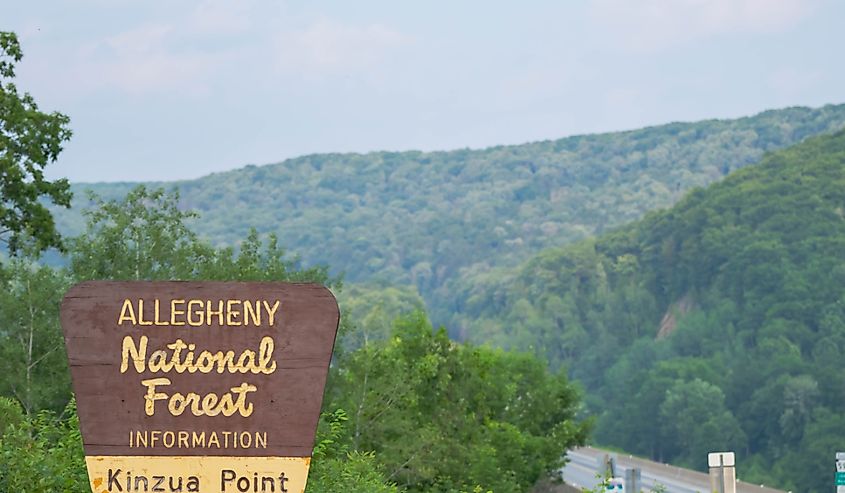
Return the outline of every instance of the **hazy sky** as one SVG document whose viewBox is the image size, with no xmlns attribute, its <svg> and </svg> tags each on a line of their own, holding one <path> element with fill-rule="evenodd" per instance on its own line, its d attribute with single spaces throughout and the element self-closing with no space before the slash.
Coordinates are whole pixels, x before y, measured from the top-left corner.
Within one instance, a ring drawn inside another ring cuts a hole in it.
<svg viewBox="0 0 845 493">
<path fill-rule="evenodd" d="M 14 30 L 20 35 L 25 57 L 18 69 L 18 87 L 31 93 L 43 108 L 69 114 L 74 136 L 48 174 L 78 181 L 163 180 L 196 177 L 249 164 L 264 164 L 308 153 L 384 150 L 442 150 L 552 139 L 574 134 L 628 129 L 671 121 L 742 116 L 777 107 L 845 102 L 845 28 L 845 2 L 834 0 L 627 0 L 393 2 L 389 1 L 281 2 L 240 0 L 180 1 L 77 0 L 21 3 L 4 7 L 0 30 Z"/>
</svg>

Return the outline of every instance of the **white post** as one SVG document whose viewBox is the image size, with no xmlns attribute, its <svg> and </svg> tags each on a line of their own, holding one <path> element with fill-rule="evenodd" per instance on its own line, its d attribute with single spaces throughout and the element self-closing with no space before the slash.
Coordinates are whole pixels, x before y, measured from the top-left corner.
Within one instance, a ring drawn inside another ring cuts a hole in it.
<svg viewBox="0 0 845 493">
<path fill-rule="evenodd" d="M 835 478 L 836 490 L 837 493 L 845 493 L 845 452 L 836 452 L 835 456 L 836 460 L 835 464 L 836 466 L 836 474 Z"/>
<path fill-rule="evenodd" d="M 711 491 L 719 493 L 736 493 L 735 453 L 731 452 L 708 453 L 708 461 Z"/>
<path fill-rule="evenodd" d="M 624 490 L 625 492 L 629 492 L 638 493 L 641 491 L 641 468 L 630 468 L 625 471 Z"/>
</svg>

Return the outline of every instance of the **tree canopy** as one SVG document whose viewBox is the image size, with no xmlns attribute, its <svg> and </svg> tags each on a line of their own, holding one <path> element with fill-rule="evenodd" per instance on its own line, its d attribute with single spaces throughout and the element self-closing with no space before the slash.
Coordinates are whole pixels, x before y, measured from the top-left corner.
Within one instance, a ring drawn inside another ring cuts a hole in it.
<svg viewBox="0 0 845 493">
<path fill-rule="evenodd" d="M 43 171 L 47 165 L 56 161 L 64 143 L 71 137 L 68 117 L 58 112 L 46 113 L 40 111 L 33 97 L 27 92 L 20 94 L 14 82 L 16 64 L 21 61 L 23 54 L 16 34 L 11 32 L 0 32 L 0 214 L 0 240 L 6 243 L 9 251 L 13 254 L 24 246 L 37 252 L 53 247 L 60 248 L 62 244 L 60 235 L 49 210 L 40 199 L 45 198 L 57 206 L 69 207 L 72 196 L 69 183 L 66 179 L 48 180 Z"/>
<path fill-rule="evenodd" d="M 765 152 L 787 147 L 809 136 L 835 131 L 845 126 L 845 104 L 818 108 L 787 108 L 740 119 L 675 123 L 630 131 L 582 136 L 477 150 L 462 149 L 446 152 L 385 152 L 308 155 L 265 166 L 253 166 L 166 185 L 180 189 L 180 207 L 201 212 L 203 220 L 189 223 L 194 232 L 216 246 L 235 246 L 254 226 L 260 234 L 275 233 L 308 264 L 326 263 L 351 282 L 384 282 L 414 286 L 423 297 L 434 321 L 452 327 L 451 316 L 468 301 L 478 281 L 497 268 L 516 265 L 543 249 L 577 241 L 640 218 L 649 210 L 671 206 L 692 188 L 716 182 L 732 171 L 758 161 Z M 85 227 L 81 212 L 89 203 L 83 193 L 78 193 L 73 210 L 55 210 L 63 232 L 76 235 Z M 91 189 L 108 200 L 124 197 L 134 183 L 76 184 L 73 190 Z"/>
<path fill-rule="evenodd" d="M 527 353 L 510 353 L 451 341 L 442 329 L 434 330 L 421 310 L 419 297 L 404 289 L 356 288 L 341 298 L 344 330 L 374 335 L 361 337 L 347 334 L 348 348 L 337 352 L 330 374 L 309 483 L 309 492 L 354 491 L 373 493 L 429 491 L 461 493 L 528 491 L 536 481 L 556 470 L 566 449 L 584 442 L 589 426 L 578 413 L 580 396 L 564 374 L 549 372 L 544 362 Z M 254 230 L 241 241 L 238 249 L 211 246 L 186 227 L 194 215 L 178 208 L 178 195 L 140 186 L 118 200 L 104 200 L 93 195 L 84 232 L 68 241 L 70 263 L 64 267 L 46 267 L 22 258 L 0 269 L 5 294 L 0 299 L 0 367 L 6 377 L 0 381 L 0 476 L 0 489 L 26 491 L 35 483 L 50 491 L 82 491 L 87 486 L 79 434 L 67 376 L 67 364 L 58 323 L 58 299 L 72 282 L 91 279 L 138 279 L 304 281 L 321 283 L 338 292 L 342 284 L 323 266 L 303 267 L 295 257 L 288 256 L 273 237 L 261 238 Z M 50 471 L 51 478 L 37 478 L 42 471 Z"/>
<path fill-rule="evenodd" d="M 845 343 L 845 131 L 782 150 L 708 188 L 694 190 L 671 209 L 650 213 L 646 218 L 602 236 L 567 247 L 544 251 L 515 270 L 504 270 L 477 286 L 458 321 L 469 340 L 532 351 L 549 359 L 587 387 L 587 407 L 599 416 L 595 440 L 638 454 L 703 469 L 707 450 L 733 449 L 742 454 L 738 473 L 746 480 L 800 491 L 826 491 L 831 487 L 828 469 L 835 447 L 819 437 L 842 421 L 837 411 L 845 407 L 841 361 Z"/>
</svg>

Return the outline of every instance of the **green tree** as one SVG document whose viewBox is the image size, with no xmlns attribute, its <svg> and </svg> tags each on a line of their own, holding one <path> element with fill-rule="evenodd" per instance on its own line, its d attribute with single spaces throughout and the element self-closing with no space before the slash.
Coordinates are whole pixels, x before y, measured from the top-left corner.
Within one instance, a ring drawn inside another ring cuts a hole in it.
<svg viewBox="0 0 845 493">
<path fill-rule="evenodd" d="M 563 374 L 550 373 L 543 362 L 531 356 L 454 343 L 443 330 L 435 332 L 421 311 L 399 320 L 388 338 L 379 337 L 355 351 L 341 354 L 333 368 L 328 411 L 321 421 L 309 485 L 314 492 L 353 490 L 374 493 L 393 493 L 402 490 L 451 492 L 526 491 L 537 479 L 559 466 L 561 453 L 571 445 L 583 443 L 588 426 L 576 420 L 578 394 Z M 94 198 L 85 233 L 70 242 L 69 279 L 207 279 L 311 281 L 339 288 L 340 281 L 329 276 L 326 267 L 303 268 L 295 258 L 289 258 L 273 237 L 262 240 L 255 230 L 241 241 L 238 248 L 215 248 L 192 234 L 186 223 L 193 217 L 179 208 L 176 195 L 137 187 L 122 200 L 106 201 Z M 85 475 L 73 408 L 60 417 L 48 412 L 24 413 L 15 401 L 8 412 L 0 412 L 0 425 L 7 429 L 0 440 L 0 450 L 12 459 L 0 466 L 0 480 L 11 489 L 28 480 L 44 491 L 82 491 Z M 44 318 L 44 328 L 55 322 L 55 300 L 26 294 L 25 281 L 31 278 L 46 290 L 60 294 L 65 288 L 54 284 L 64 278 L 53 270 L 40 270 L 20 260 L 9 272 L 10 280 L 7 305 L 25 307 L 29 302 Z M 413 305 L 417 298 L 406 291 L 384 293 L 390 308 Z M 39 459 L 54 454 L 41 471 L 59 471 L 59 479 L 33 482 Z M 16 359 L 14 365 L 20 371 L 30 360 Z M 361 323 L 383 322 L 381 314 Z M 349 419 L 340 409 L 350 409 Z M 9 350 L 24 353 L 21 346 Z"/>
<path fill-rule="evenodd" d="M 690 381 L 678 381 L 667 391 L 659 413 L 662 431 L 662 439 L 674 445 L 676 457 L 683 463 L 699 469 L 704 467 L 707 453 L 714 450 L 745 450 L 746 438 L 736 419 L 725 406 L 724 396 L 719 387 L 698 379 Z"/>
<path fill-rule="evenodd" d="M 26 245 L 39 252 L 51 247 L 62 247 L 61 239 L 50 212 L 40 199 L 44 196 L 58 206 L 70 207 L 71 194 L 68 181 L 64 179 L 49 181 L 44 177 L 44 169 L 48 164 L 56 161 L 64 142 L 70 138 L 69 117 L 56 112 L 48 114 L 40 111 L 33 97 L 27 93 L 20 94 L 12 80 L 15 76 L 15 65 L 22 59 L 23 54 L 16 35 L 11 32 L 0 32 L 0 213 L 0 240 L 7 244 L 9 251 L 13 254 Z"/>
<path fill-rule="evenodd" d="M 345 350 L 351 350 L 368 345 L 370 341 L 376 341 L 386 339 L 391 331 L 393 321 L 400 316 L 424 308 L 424 302 L 413 286 L 394 286 L 383 284 L 354 284 L 344 287 L 343 291 L 338 295 L 338 301 L 345 319 L 354 326 L 354 330 L 348 330 L 343 334 L 342 345 Z"/>
<path fill-rule="evenodd" d="M 810 422 L 815 403 L 820 396 L 818 383 L 811 377 L 806 374 L 788 379 L 785 384 L 783 398 L 783 412 L 779 418 L 779 422 L 785 443 L 796 445 L 803 436 L 806 425 Z"/>
<path fill-rule="evenodd" d="M 160 280 L 216 280 L 316 282 L 338 290 L 341 285 L 340 279 L 329 276 L 327 267 L 321 266 L 302 268 L 297 258 L 289 258 L 273 235 L 263 241 L 254 229 L 240 243 L 238 248 L 215 248 L 198 238 L 188 227 L 188 222 L 196 217 L 194 213 L 183 211 L 178 205 L 178 194 L 139 186 L 130 191 L 123 199 L 107 201 L 92 195 L 93 209 L 85 213 L 88 220 L 85 232 L 70 241 L 70 272 L 77 279 Z M 322 425 L 315 450 L 313 467 L 309 480 L 308 491 L 321 492 L 339 491 L 348 489 L 368 493 L 393 493 L 399 490 L 385 479 L 375 456 L 351 450 L 335 438 L 342 414 L 336 412 L 323 419 L 328 425 Z M 42 428 L 49 423 L 38 423 Z"/>
<path fill-rule="evenodd" d="M 298 257 L 288 257 L 273 234 L 263 240 L 254 229 L 240 243 L 237 250 L 231 247 L 216 248 L 200 238 L 189 228 L 189 222 L 198 218 L 195 213 L 180 209 L 178 192 L 169 193 L 162 189 L 151 190 L 142 185 L 134 188 L 123 198 L 118 200 L 104 200 L 91 193 L 92 208 L 84 212 L 87 219 L 86 231 L 70 241 L 70 272 L 76 280 L 101 279 L 124 280 L 220 280 L 313 282 L 340 289 L 341 279 L 330 276 L 326 266 L 301 267 Z"/>
<path fill-rule="evenodd" d="M 832 491 L 834 487 L 834 454 L 838 451 L 842 451 L 842 431 L 845 426 L 845 417 L 841 412 L 819 407 L 814 413 L 812 422 L 806 427 L 800 448 L 786 455 L 779 461 L 779 465 L 783 470 L 782 480 L 791 481 L 800 486 L 801 490 L 820 493 Z"/>
<path fill-rule="evenodd" d="M 61 297 L 69 285 L 69 279 L 62 271 L 33 263 L 27 259 L 14 259 L 0 270 L 0 375 L 0 395 L 14 396 L 21 404 L 26 414 L 31 416 L 41 409 L 62 410 L 69 397 L 69 381 L 66 359 L 61 332 L 59 327 L 58 312 Z"/>
<path fill-rule="evenodd" d="M 75 492 L 90 491 L 76 412 L 75 403 L 71 400 L 60 417 L 49 411 L 42 411 L 32 416 L 26 416 L 17 401 L 0 396 L 0 491 Z"/>
<path fill-rule="evenodd" d="M 93 194 L 88 195 L 93 206 L 84 212 L 87 222 L 85 232 L 70 241 L 70 270 L 77 280 L 95 279 L 140 280 L 188 279 L 196 277 L 199 269 L 213 260 L 215 254 L 214 249 L 200 241 L 187 225 L 187 221 L 195 217 L 194 213 L 181 210 L 178 205 L 178 193 L 168 194 L 163 189 L 149 190 L 143 186 L 138 186 L 130 191 L 122 200 L 105 201 Z"/>
<path fill-rule="evenodd" d="M 411 491 L 471 491 L 475 488 L 497 491 L 526 491 L 539 479 L 559 466 L 563 450 L 584 442 L 588 426 L 576 419 L 578 394 L 563 374 L 550 373 L 543 362 L 530 355 L 460 344 L 450 340 L 443 329 L 434 331 L 422 311 L 397 319 L 390 339 L 372 342 L 340 359 L 330 394 L 331 406 L 350 410 L 349 440 L 351 448 L 365 452 L 374 451 L 384 466 L 388 478 Z"/>
<path fill-rule="evenodd" d="M 365 493 L 399 493 L 398 487 L 385 479 L 381 466 L 373 453 L 364 453 L 350 449 L 347 443 L 343 440 L 348 424 L 347 414 L 341 408 L 332 412 L 323 414 L 319 424 L 313 456 L 314 462 L 309 474 L 307 493 L 334 493 L 340 491 L 353 491 Z"/>
</svg>

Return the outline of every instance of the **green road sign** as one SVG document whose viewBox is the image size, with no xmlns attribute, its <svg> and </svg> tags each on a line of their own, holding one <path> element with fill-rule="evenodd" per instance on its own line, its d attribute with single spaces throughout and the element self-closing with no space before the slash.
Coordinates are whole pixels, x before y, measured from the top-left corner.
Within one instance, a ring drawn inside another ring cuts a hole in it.
<svg viewBox="0 0 845 493">
<path fill-rule="evenodd" d="M 845 486 L 845 472 L 837 472 L 835 477 L 836 479 L 836 485 L 839 486 Z"/>
</svg>

